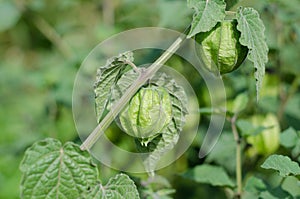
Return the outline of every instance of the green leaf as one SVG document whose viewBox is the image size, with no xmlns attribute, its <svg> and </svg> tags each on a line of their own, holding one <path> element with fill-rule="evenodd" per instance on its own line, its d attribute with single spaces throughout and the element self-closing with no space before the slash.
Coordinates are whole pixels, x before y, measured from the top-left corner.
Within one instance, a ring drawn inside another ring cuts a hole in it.
<svg viewBox="0 0 300 199">
<path fill-rule="evenodd" d="M 237 121 L 236 124 L 239 130 L 240 130 L 243 137 L 252 136 L 253 136 L 257 135 L 261 133 L 265 130 L 268 129 L 272 129 L 273 127 L 274 126 L 266 127 L 262 126 L 258 126 L 258 127 L 254 125 L 250 122 L 246 120 L 241 119 Z"/>
<path fill-rule="evenodd" d="M 116 199 L 139 199 L 139 193 L 138 193 L 136 185 L 134 183 L 127 175 L 123 174 L 119 174 L 114 177 L 115 178 L 110 178 L 107 184 L 104 186 L 100 184 L 96 185 L 87 196 L 87 199 L 111 199 L 109 198 Z"/>
<path fill-rule="evenodd" d="M 234 113 L 238 113 L 245 109 L 247 105 L 248 101 L 248 97 L 246 93 L 242 93 L 238 95 L 235 99 L 233 103 L 233 111 Z"/>
<path fill-rule="evenodd" d="M 247 178 L 246 184 L 244 188 L 245 191 L 256 195 L 257 197 L 260 193 L 261 192 L 267 190 L 267 188 L 264 182 L 260 179 L 256 177 L 252 176 L 251 177 L 250 176 L 248 180 Z"/>
<path fill-rule="evenodd" d="M 290 148 L 296 146 L 297 142 L 298 139 L 299 141 L 299 137 L 296 131 L 291 127 L 287 129 L 280 134 L 280 141 L 281 145 L 287 148 Z"/>
<path fill-rule="evenodd" d="M 120 77 L 122 73 L 127 66 L 126 62 L 128 61 L 132 62 L 133 60 L 133 53 L 131 52 L 126 52 L 114 57 L 113 57 L 107 61 L 106 65 L 99 68 L 97 72 L 96 82 L 95 83 L 94 88 L 95 98 L 96 108 L 97 118 L 98 122 L 100 122 L 109 103 L 111 98 L 112 89 L 115 84 Z"/>
<path fill-rule="evenodd" d="M 267 199 L 272 199 L 287 198 L 291 198 L 291 196 L 284 190 L 279 186 L 275 187 L 272 187 L 266 183 L 261 179 L 253 176 L 252 176 L 247 179 L 244 189 L 243 198 L 244 199 L 260 198 Z"/>
<path fill-rule="evenodd" d="M 188 170 L 185 174 L 184 172 L 183 176 L 189 179 L 191 179 L 197 182 L 202 183 L 210 184 L 214 186 L 227 186 L 234 187 L 234 184 L 229 177 L 225 170 L 221 167 L 209 165 L 201 165 L 194 167 L 195 168 Z"/>
<path fill-rule="evenodd" d="M 191 28 L 187 38 L 189 38 L 197 34 L 197 33 L 210 31 L 217 23 L 218 22 L 222 22 L 225 17 L 225 9 L 226 5 L 224 1 L 222 0 L 188 0 L 187 3 L 188 3 L 188 7 L 192 8 L 195 11 L 191 25 Z"/>
<path fill-rule="evenodd" d="M 141 182 L 142 186 L 143 185 L 141 189 L 141 194 L 142 198 L 153 199 L 151 198 L 167 199 L 171 199 L 173 198 L 168 195 L 175 193 L 176 191 L 176 190 L 171 188 L 171 185 L 169 181 L 165 178 L 156 174 L 155 176 L 151 177 L 150 177 L 146 180 Z"/>
<path fill-rule="evenodd" d="M 291 174 L 294 175 L 300 175 L 300 168 L 297 162 L 292 161 L 288 156 L 278 155 L 270 155 L 261 166 L 263 168 L 267 169 L 271 169 L 275 170 L 279 172 L 280 176 L 285 177 Z"/>
<path fill-rule="evenodd" d="M 210 163 L 213 162 L 221 166 L 227 170 L 228 171 L 234 173 L 236 166 L 236 162 L 234 161 L 227 161 L 231 159 L 235 159 L 236 142 L 235 141 L 232 135 L 232 132 L 222 132 L 222 133 L 219 138 L 218 141 L 211 152 L 208 155 L 205 160 L 206 163 Z"/>
<path fill-rule="evenodd" d="M 259 95 L 262 84 L 263 78 L 265 74 L 265 65 L 268 61 L 268 48 L 265 37 L 264 32 L 265 28 L 263 23 L 259 16 L 258 12 L 252 8 L 247 8 L 239 7 L 237 14 L 237 20 L 238 22 L 237 29 L 241 32 L 241 36 L 239 40 L 242 45 L 247 46 L 249 50 L 248 59 L 254 63 L 255 71 L 254 75 L 256 80 L 256 84 L 257 100 L 259 97 Z"/>
<path fill-rule="evenodd" d="M 90 156 L 87 151 L 81 151 L 79 146 L 73 143 L 69 142 L 63 145 L 57 140 L 49 138 L 42 141 L 38 141 L 26 150 L 24 158 L 20 166 L 20 168 L 23 173 L 23 177 L 21 187 L 21 194 L 23 199 L 40 198 L 44 198 L 48 199 L 57 198 L 63 198 L 70 199 L 79 198 L 88 191 L 91 187 L 95 185 L 97 181 L 98 173 L 97 167 L 93 164 Z"/>
<path fill-rule="evenodd" d="M 282 184 L 282 189 L 286 191 L 294 197 L 292 198 L 299 198 L 300 196 L 300 183 L 299 179 L 295 178 L 297 177 L 291 176 L 287 176 L 289 177 L 286 177 Z"/>
</svg>

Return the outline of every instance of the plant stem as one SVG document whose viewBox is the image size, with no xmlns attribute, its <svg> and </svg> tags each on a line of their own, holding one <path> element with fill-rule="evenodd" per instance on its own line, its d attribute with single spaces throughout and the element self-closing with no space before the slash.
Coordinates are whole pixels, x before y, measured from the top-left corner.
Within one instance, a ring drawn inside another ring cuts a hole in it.
<svg viewBox="0 0 300 199">
<path fill-rule="evenodd" d="M 237 190 L 237 198 L 241 198 L 242 190 L 242 173 L 241 156 L 241 142 L 236 126 L 236 115 L 235 115 L 231 118 L 230 123 L 231 121 L 231 126 L 234 137 L 236 144 L 236 172 Z"/>
<path fill-rule="evenodd" d="M 151 66 L 144 70 L 141 70 L 138 77 L 128 89 L 116 104 L 103 119 L 92 132 L 80 147 L 82 151 L 83 150 L 89 150 L 97 141 L 113 121 L 115 118 L 125 106 L 129 101 L 133 95 L 137 92 L 140 87 L 146 83 L 146 81 L 150 79 L 161 67 L 177 50 L 181 45 L 186 38 L 186 35 L 183 34 L 182 36 L 178 37 L 175 41 Z"/>
</svg>

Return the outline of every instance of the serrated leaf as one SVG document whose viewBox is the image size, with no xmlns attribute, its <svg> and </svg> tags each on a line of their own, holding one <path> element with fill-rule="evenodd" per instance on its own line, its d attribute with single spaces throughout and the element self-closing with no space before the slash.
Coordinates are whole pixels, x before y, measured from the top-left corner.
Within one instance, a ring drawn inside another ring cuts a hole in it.
<svg viewBox="0 0 300 199">
<path fill-rule="evenodd" d="M 268 61 L 268 47 L 266 43 L 265 34 L 264 35 L 265 28 L 263 23 L 259 16 L 258 12 L 252 8 L 247 8 L 239 7 L 237 14 L 237 19 L 238 23 L 237 28 L 241 33 L 240 39 L 239 40 L 242 45 L 247 46 L 249 50 L 248 59 L 254 63 L 255 72 L 254 77 L 255 75 L 256 83 L 257 99 L 259 98 L 259 94 L 262 84 L 263 78 L 265 74 L 265 65 Z"/>
<path fill-rule="evenodd" d="M 195 11 L 191 25 L 191 28 L 187 38 L 189 38 L 195 35 L 200 32 L 206 32 L 211 30 L 217 23 L 218 22 L 222 22 L 225 17 L 225 9 L 226 5 L 224 1 L 222 0 L 188 0 L 187 3 L 188 3 L 188 7 L 192 8 Z"/>
<path fill-rule="evenodd" d="M 107 61 L 106 65 L 99 68 L 97 72 L 96 81 L 94 86 L 95 100 L 97 119 L 98 122 L 100 122 L 111 98 L 112 89 L 115 84 L 120 77 L 122 72 L 123 72 L 127 65 L 127 61 L 133 62 L 133 53 L 131 52 L 126 52 L 114 57 L 113 57 Z"/>
<path fill-rule="evenodd" d="M 291 174 L 294 175 L 300 175 L 300 168 L 297 162 L 292 161 L 288 156 L 278 155 L 270 155 L 261 166 L 263 168 L 267 169 L 271 169 L 275 170 L 279 172 L 280 176 L 285 177 Z"/>
<path fill-rule="evenodd" d="M 87 196 L 87 199 L 139 199 L 139 193 L 138 193 L 136 185 L 134 183 L 127 175 L 123 174 L 119 174 L 114 177 L 109 179 L 108 183 L 104 186 L 100 184 L 96 185 Z"/>
<path fill-rule="evenodd" d="M 70 199 L 79 198 L 88 191 L 88 189 L 96 184 L 98 175 L 98 171 L 96 166 L 92 162 L 90 155 L 87 151 L 81 151 L 79 146 L 73 143 L 69 142 L 63 145 L 57 140 L 49 138 L 36 143 L 26 150 L 24 158 L 20 166 L 20 168 L 23 173 L 23 177 L 21 187 L 21 194 L 23 199 L 42 198 L 48 199 L 57 198 L 61 198 Z"/>
<path fill-rule="evenodd" d="M 214 186 L 227 186 L 234 187 L 234 183 L 232 181 L 229 177 L 225 170 L 221 167 L 209 165 L 201 165 L 194 167 L 195 168 L 188 170 L 185 174 L 184 172 L 183 176 L 189 179 L 191 179 L 197 182 L 202 183 L 210 184 Z"/>
<path fill-rule="evenodd" d="M 281 145 L 287 148 L 293 147 L 296 146 L 297 142 L 299 139 L 297 132 L 291 127 L 287 129 L 280 134 L 280 141 Z"/>
</svg>

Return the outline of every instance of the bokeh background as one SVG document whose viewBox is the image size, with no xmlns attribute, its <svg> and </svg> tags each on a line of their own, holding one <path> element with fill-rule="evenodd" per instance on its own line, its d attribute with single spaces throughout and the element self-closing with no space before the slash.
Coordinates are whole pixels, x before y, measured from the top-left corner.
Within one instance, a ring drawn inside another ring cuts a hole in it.
<svg viewBox="0 0 300 199">
<path fill-rule="evenodd" d="M 18 167 L 26 148 L 36 141 L 48 137 L 57 138 L 63 142 L 72 141 L 80 143 L 73 120 L 72 111 L 72 91 L 75 75 L 81 63 L 91 50 L 100 42 L 116 33 L 135 28 L 152 26 L 169 28 L 182 32 L 190 23 L 193 12 L 186 7 L 186 0 L 11 0 L 0 0 L 0 198 L 7 199 L 19 198 L 19 186 L 21 179 L 21 174 Z M 252 64 L 246 61 L 241 68 L 233 73 L 223 77 L 226 88 L 228 103 L 235 98 L 237 94 L 246 91 L 250 100 L 243 117 L 267 113 L 272 114 L 276 117 L 281 129 L 285 129 L 290 126 L 300 130 L 300 94 L 299 90 L 300 78 L 300 0 L 247 0 L 241 1 L 227 0 L 229 10 L 235 10 L 238 5 L 251 6 L 258 10 L 266 26 L 266 36 L 268 45 L 270 49 L 265 79 L 259 103 L 255 101 L 255 85 Z M 174 172 L 181 172 L 204 161 L 198 159 L 197 155 L 203 136 L 200 129 L 207 128 L 210 119 L 203 116 L 200 124 L 198 137 L 185 155 L 176 162 L 172 167 L 164 169 L 160 173 L 168 178 L 176 191 L 175 198 L 209 198 L 223 197 L 223 193 L 208 185 L 201 185 L 178 177 Z M 194 72 L 184 65 L 184 61 L 175 57 L 167 63 L 186 76 L 197 93 L 200 106 L 209 106 L 209 94 L 202 80 L 198 76 L 190 75 Z M 234 176 L 234 156 L 234 148 L 227 147 L 223 157 L 226 162 L 224 167 Z M 100 165 L 104 182 L 114 171 Z M 244 167 L 246 171 L 255 172 L 251 164 L 255 165 L 255 161 L 259 161 L 260 155 L 255 155 L 254 160 Z M 231 143 L 231 134 L 225 132 L 222 139 L 227 144 Z M 220 156 L 209 158 L 212 162 L 216 159 L 220 160 Z M 123 140 L 118 140 L 121 146 Z M 234 7 L 230 6 L 238 2 Z"/>
</svg>

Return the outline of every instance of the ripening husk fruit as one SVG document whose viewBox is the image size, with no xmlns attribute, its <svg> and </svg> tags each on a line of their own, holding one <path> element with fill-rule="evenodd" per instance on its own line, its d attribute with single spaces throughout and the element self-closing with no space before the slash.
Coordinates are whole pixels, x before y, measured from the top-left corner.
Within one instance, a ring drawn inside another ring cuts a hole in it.
<svg viewBox="0 0 300 199">
<path fill-rule="evenodd" d="M 162 131 L 170 122 L 172 118 L 172 103 L 169 94 L 165 88 L 161 87 L 152 86 L 145 88 L 141 88 L 132 98 L 129 103 L 121 113 L 119 117 L 121 125 L 124 131 L 128 134 L 134 137 L 141 139 L 141 143 L 145 145 L 155 137 L 162 132 Z"/>
<path fill-rule="evenodd" d="M 207 69 L 212 72 L 223 74 L 228 73 L 237 69 L 242 63 L 246 57 L 248 52 L 248 48 L 244 46 L 239 43 L 240 33 L 236 28 L 237 24 L 237 20 L 225 20 L 221 22 L 218 22 L 216 26 L 210 31 L 202 33 L 197 34 L 195 38 L 200 45 L 201 46 L 197 45 L 196 49 L 198 56 L 200 56 L 204 63 Z"/>
</svg>

